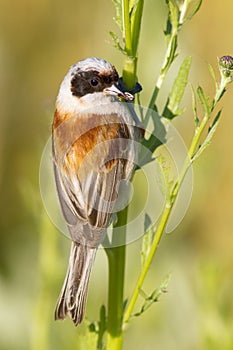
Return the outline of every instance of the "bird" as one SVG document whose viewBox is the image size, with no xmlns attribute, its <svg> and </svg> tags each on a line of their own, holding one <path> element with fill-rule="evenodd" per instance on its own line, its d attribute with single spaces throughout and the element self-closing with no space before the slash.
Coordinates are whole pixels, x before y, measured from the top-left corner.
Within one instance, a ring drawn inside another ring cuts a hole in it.
<svg viewBox="0 0 233 350">
<path fill-rule="evenodd" d="M 140 136 L 127 104 L 133 100 L 133 95 L 119 89 L 118 84 L 119 77 L 116 68 L 106 60 L 95 57 L 91 57 L 82 60 L 70 67 L 62 82 L 57 96 L 52 128 L 52 148 L 55 183 L 62 213 L 69 231 L 71 242 L 70 256 L 66 276 L 55 310 L 55 320 L 64 319 L 69 315 L 75 326 L 80 324 L 84 318 L 89 280 L 97 249 L 105 237 L 107 228 L 111 221 L 121 181 L 130 182 L 137 160 L 137 143 Z"/>
</svg>

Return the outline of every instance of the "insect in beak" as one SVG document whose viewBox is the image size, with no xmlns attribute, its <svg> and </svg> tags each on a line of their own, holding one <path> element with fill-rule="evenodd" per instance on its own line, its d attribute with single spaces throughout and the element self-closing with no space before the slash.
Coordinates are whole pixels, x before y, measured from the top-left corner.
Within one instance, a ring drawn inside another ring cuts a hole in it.
<svg viewBox="0 0 233 350">
<path fill-rule="evenodd" d="M 108 95 L 116 96 L 127 101 L 131 101 L 134 100 L 134 96 L 131 94 L 127 92 L 123 92 L 121 91 L 113 84 L 112 86 L 108 87 L 103 90 L 105 94 L 106 93 Z"/>
</svg>

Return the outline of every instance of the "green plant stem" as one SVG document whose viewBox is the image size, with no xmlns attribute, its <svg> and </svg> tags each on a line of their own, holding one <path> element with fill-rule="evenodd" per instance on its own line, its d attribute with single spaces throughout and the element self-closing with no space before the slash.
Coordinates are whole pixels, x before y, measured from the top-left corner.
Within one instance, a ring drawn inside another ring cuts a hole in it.
<svg viewBox="0 0 233 350">
<path fill-rule="evenodd" d="M 106 350 L 118 350 L 122 349 L 123 342 L 122 321 L 123 310 L 124 294 L 124 282 L 125 264 L 125 260 L 126 248 L 124 243 L 123 245 L 116 247 L 105 249 L 108 257 L 109 273 L 108 301 L 108 310 L 107 327 Z M 113 241 L 114 239 L 114 229 L 119 229 L 120 226 L 122 231 L 124 235 L 126 234 L 127 214 L 127 206 L 125 209 L 118 213 L 118 219 L 116 224 L 113 229 Z M 114 246 L 114 240 L 113 243 Z"/>
<path fill-rule="evenodd" d="M 122 8 L 123 14 L 122 12 L 123 26 L 123 35 L 125 42 L 125 47 L 126 57 L 124 61 L 123 70 L 123 80 L 125 84 L 127 89 L 129 90 L 134 87 L 135 79 L 135 72 L 136 68 L 135 59 L 133 56 L 132 46 L 131 33 L 131 26 L 129 10 L 129 0 L 122 0 Z"/>
<path fill-rule="evenodd" d="M 168 194 L 165 207 L 162 214 L 150 251 L 145 262 L 141 273 L 135 287 L 134 291 L 124 315 L 123 321 L 123 325 L 128 323 L 132 314 L 133 309 L 137 300 L 140 290 L 141 289 L 154 255 L 157 249 L 163 233 L 169 218 L 176 199 L 178 195 L 181 186 L 187 172 L 191 164 L 196 151 L 200 142 L 202 135 L 206 128 L 211 116 L 206 114 L 203 118 L 201 123 L 196 129 L 188 153 L 186 161 L 184 163 L 183 168 L 176 182 L 170 195 Z M 226 88 L 226 81 L 225 84 L 221 83 L 219 89 L 217 89 L 213 102 L 211 111 L 213 111 L 216 104 L 218 102 Z"/>
<path fill-rule="evenodd" d="M 132 90 L 135 86 L 137 79 L 136 73 L 137 71 L 137 52 L 139 40 L 142 14 L 144 1 L 143 0 L 139 0 L 136 6 L 134 15 L 131 20 L 130 13 L 129 0 L 122 0 L 122 6 L 123 28 L 123 35 L 125 43 L 125 51 L 126 55 L 123 66 L 123 80 L 125 84 L 127 90 Z"/>
<path fill-rule="evenodd" d="M 226 87 L 226 85 L 232 81 L 231 78 L 229 78 L 221 77 L 221 79 L 220 83 L 217 87 L 217 89 L 213 102 L 212 111 L 213 109 L 216 105 L 223 95 L 225 91 Z"/>
<path fill-rule="evenodd" d="M 168 203 L 164 210 L 161 218 L 160 223 L 155 236 L 152 244 L 151 249 L 145 262 L 142 271 L 135 287 L 134 291 L 127 308 L 124 315 L 123 321 L 123 325 L 125 325 L 129 320 L 131 316 L 133 309 L 138 297 L 139 293 L 144 281 L 155 253 L 158 247 L 161 238 L 165 227 L 169 217 L 171 208 L 169 203 Z"/>
<path fill-rule="evenodd" d="M 123 17 L 123 35 L 125 39 L 125 50 L 128 56 L 132 56 L 132 49 L 131 30 L 130 18 L 129 9 L 129 0 L 124 0 L 122 1 Z"/>
<path fill-rule="evenodd" d="M 181 173 L 179 178 L 175 186 L 174 187 L 172 194 L 173 197 L 176 198 L 177 194 L 186 174 L 188 169 L 189 168 L 191 164 L 196 151 L 200 142 L 201 137 L 203 133 L 206 128 L 209 121 L 211 117 L 211 115 L 205 114 L 200 125 L 196 127 L 195 132 L 188 152 L 188 156 L 184 164 L 184 166 Z M 221 98 L 222 97 L 224 92 L 225 92 L 227 82 L 223 79 L 221 79 L 219 86 L 216 91 L 212 104 L 211 111 L 213 112 L 214 109 L 217 103 Z"/>
<path fill-rule="evenodd" d="M 153 111 L 155 106 L 158 94 L 162 86 L 167 72 L 170 67 L 170 65 L 165 69 L 164 69 L 169 58 L 171 53 L 171 39 L 170 41 L 166 51 L 163 65 L 162 66 L 161 70 L 156 82 L 155 87 L 152 94 L 151 98 L 149 102 L 148 108 L 143 122 L 144 127 L 146 128 L 148 124 L 151 112 L 152 111 Z"/>
<path fill-rule="evenodd" d="M 167 73 L 173 61 L 174 60 L 170 60 L 170 58 L 172 54 L 172 42 L 177 35 L 176 31 L 170 38 L 165 54 L 163 63 L 159 75 L 155 84 L 155 87 L 152 94 L 145 117 L 143 124 L 145 128 L 146 127 L 149 121 L 151 111 L 154 110 L 158 94 L 164 82 Z"/>
<path fill-rule="evenodd" d="M 135 86 L 136 82 L 136 78 L 137 62 L 137 58 L 135 57 L 129 57 L 129 56 L 125 58 L 123 66 L 123 81 L 128 91 L 132 90 Z"/>
<path fill-rule="evenodd" d="M 141 23 L 143 10 L 144 4 L 144 0 L 138 0 L 136 8 L 134 18 L 133 16 L 132 29 L 132 45 L 133 55 L 136 56 L 137 54 L 138 46 L 139 42 L 139 38 L 141 29 Z"/>
<path fill-rule="evenodd" d="M 109 271 L 108 305 L 107 316 L 107 327 L 106 350 L 121 350 L 123 345 L 123 331 L 122 327 L 124 296 L 124 285 L 125 263 L 126 247 L 124 243 L 123 245 L 111 248 L 106 250 L 108 259 Z M 125 42 L 125 49 L 126 55 L 123 66 L 123 81 L 127 89 L 130 90 L 134 88 L 137 80 L 136 71 L 137 73 L 137 51 L 139 39 L 142 13 L 144 0 L 138 0 L 133 17 L 130 14 L 130 7 L 129 0 L 122 0 L 123 37 Z M 117 229 L 121 228 L 121 234 L 126 235 L 127 215 L 128 208 L 127 207 L 117 214 L 118 219 L 116 224 L 113 229 L 113 246 Z"/>
<path fill-rule="evenodd" d="M 178 191 L 181 184 L 190 165 L 200 142 L 201 137 L 203 133 L 206 128 L 209 121 L 211 117 L 211 115 L 205 114 L 200 125 L 196 127 L 194 136 L 188 152 L 188 156 L 178 181 L 179 183 L 175 193 L 173 189 L 173 195 L 176 195 L 177 190 Z M 212 113 L 217 103 L 221 98 L 222 97 L 226 87 L 226 83 L 227 82 L 222 79 L 218 89 L 217 88 L 211 109 Z"/>
<path fill-rule="evenodd" d="M 174 203 L 180 189 L 182 183 L 188 170 L 192 163 L 192 159 L 195 154 L 196 150 L 198 146 L 202 135 L 206 127 L 209 120 L 209 116 L 205 115 L 199 127 L 196 128 L 190 147 L 188 151 L 187 159 L 185 160 L 184 165 L 181 172 L 179 177 L 175 185 L 171 194 L 171 198 Z"/>
<path fill-rule="evenodd" d="M 184 178 L 189 166 L 190 162 L 185 161 L 184 166 L 179 178 L 176 183 L 172 192 L 168 199 L 167 198 L 166 204 L 161 217 L 150 251 L 143 266 L 143 268 L 135 287 L 134 291 L 127 308 L 124 315 L 123 321 L 123 325 L 129 322 L 131 315 L 144 281 L 147 274 L 155 253 L 157 249 L 163 233 L 167 223 L 180 188 Z M 197 144 L 199 139 L 202 132 L 195 135 L 192 144 L 192 149 Z"/>
<path fill-rule="evenodd" d="M 180 13 L 179 22 L 176 26 L 172 26 L 172 30 L 169 39 L 162 66 L 159 75 L 155 84 L 154 90 L 150 99 L 147 111 L 145 118 L 143 122 L 144 127 L 147 127 L 149 120 L 151 112 L 154 109 L 156 102 L 158 94 L 164 82 L 166 75 L 172 64 L 176 56 L 176 48 L 178 36 L 178 32 L 181 27 L 184 23 L 185 19 L 185 17 L 190 0 L 185 0 L 181 7 L 180 8 Z"/>
</svg>

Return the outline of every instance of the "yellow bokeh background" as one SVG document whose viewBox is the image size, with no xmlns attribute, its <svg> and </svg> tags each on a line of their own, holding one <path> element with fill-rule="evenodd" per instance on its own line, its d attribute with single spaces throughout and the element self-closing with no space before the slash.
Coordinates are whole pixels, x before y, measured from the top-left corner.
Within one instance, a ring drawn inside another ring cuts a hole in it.
<svg viewBox="0 0 233 350">
<path fill-rule="evenodd" d="M 113 20 L 115 13 L 113 3 L 109 0 L 84 1 L 76 0 L 25 0 L 9 2 L 0 0 L 0 164 L 1 208 L 0 239 L 0 350 L 86 349 L 83 341 L 87 338 L 84 325 L 76 330 L 69 320 L 57 323 L 53 322 L 53 311 L 68 261 L 69 241 L 57 232 L 49 220 L 41 203 L 38 178 L 40 161 L 43 149 L 50 135 L 55 99 L 60 84 L 70 65 L 85 57 L 96 56 L 109 60 L 121 73 L 123 58 L 122 54 L 114 49 L 108 31 L 119 32 Z M 210 146 L 194 166 L 194 189 L 190 207 L 183 221 L 173 233 L 164 235 L 145 284 L 145 289 L 148 293 L 158 286 L 167 274 L 172 273 L 167 293 L 141 317 L 133 320 L 125 335 L 124 349 L 201 350 L 233 350 L 233 271 L 233 204 L 233 136 L 233 85 L 228 90 L 220 104 L 223 109 L 220 125 Z M 192 55 L 192 66 L 189 80 L 195 86 L 201 85 L 211 97 L 214 92 L 214 85 L 206 63 L 212 64 L 217 75 L 217 57 L 228 54 L 233 56 L 232 33 L 232 0 L 214 1 L 204 0 L 201 9 L 191 22 L 186 23 L 180 34 L 178 50 L 180 54 L 168 75 L 157 104 L 162 107 L 181 60 L 188 55 Z M 143 85 L 142 102 L 146 106 L 157 77 L 165 50 L 163 31 L 166 19 L 165 1 L 145 0 L 145 6 L 139 52 L 138 71 L 139 81 Z M 87 311 L 87 317 L 92 320 L 97 318 L 100 305 L 107 302 L 107 261 L 102 249 L 97 256 L 90 284 Z M 126 281 L 126 296 L 130 294 L 140 270 L 140 240 L 128 245 Z M 189 86 L 182 102 L 187 111 L 174 123 L 188 146 L 193 132 L 193 119 L 191 111 L 191 94 Z"/>
</svg>

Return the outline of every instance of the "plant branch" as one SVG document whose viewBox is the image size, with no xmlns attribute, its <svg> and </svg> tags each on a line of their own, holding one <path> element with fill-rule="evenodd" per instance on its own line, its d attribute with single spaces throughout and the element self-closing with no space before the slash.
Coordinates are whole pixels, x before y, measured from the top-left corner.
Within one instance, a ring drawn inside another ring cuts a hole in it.
<svg viewBox="0 0 233 350">
<path fill-rule="evenodd" d="M 167 28 L 165 32 L 166 37 L 168 41 L 166 50 L 161 69 L 156 81 L 155 85 L 148 107 L 143 124 L 145 128 L 147 127 L 151 113 L 155 108 L 157 98 L 160 90 L 164 82 L 166 75 L 172 64 L 177 55 L 176 51 L 177 47 L 178 33 L 184 23 L 187 10 L 190 0 L 185 0 L 183 4 L 180 5 L 180 8 L 168 1 L 168 6 L 169 12 Z"/>
<path fill-rule="evenodd" d="M 122 326 L 124 294 L 124 282 L 125 264 L 126 246 L 122 244 L 122 246 L 110 248 L 105 250 L 108 258 L 109 272 L 108 306 L 107 319 L 107 327 L 106 350 L 118 350 L 122 349 L 123 343 L 123 331 Z M 123 36 L 125 43 L 125 47 L 124 51 L 126 55 L 123 66 L 123 81 L 127 89 L 131 90 L 134 88 L 137 80 L 136 76 L 137 66 L 137 51 L 139 39 L 141 20 L 143 8 L 143 0 L 139 0 L 135 2 L 133 11 L 130 9 L 129 0 L 122 0 L 122 20 Z M 123 234 L 126 234 L 127 216 L 127 207 L 117 214 L 117 222 L 113 229 L 113 242 L 119 226 L 123 230 Z"/>
<path fill-rule="evenodd" d="M 108 304 L 107 334 L 106 346 L 106 350 L 120 350 L 122 347 L 123 338 L 122 329 L 123 301 L 124 301 L 124 284 L 125 262 L 125 258 L 126 248 L 124 243 L 122 246 L 105 249 L 108 258 L 109 272 Z M 127 206 L 125 209 L 118 213 L 118 219 L 116 225 L 113 227 L 116 229 L 121 227 L 121 230 L 124 230 L 124 234 L 126 234 L 127 215 Z M 113 231 L 113 241 L 114 239 L 114 229 Z"/>
<path fill-rule="evenodd" d="M 122 0 L 122 8 L 123 14 L 122 12 L 123 24 L 123 36 L 125 43 L 125 47 L 124 51 L 126 55 L 123 66 L 123 81 L 125 85 L 128 90 L 132 90 L 135 86 L 137 81 L 137 52 L 139 40 L 141 24 L 141 20 L 142 16 L 144 0 L 139 0 L 134 4 L 134 8 L 130 9 L 129 0 Z"/>
<path fill-rule="evenodd" d="M 144 281 L 155 253 L 157 249 L 163 233 L 170 214 L 170 208 L 171 210 L 169 203 L 167 203 L 167 205 L 164 210 L 155 236 L 149 253 L 147 257 L 143 266 L 143 268 L 139 278 L 137 282 L 132 296 L 128 304 L 128 306 L 124 314 L 123 323 L 123 325 L 127 324 L 129 321 L 131 317 L 133 309 L 137 300 L 139 293 Z"/>
<path fill-rule="evenodd" d="M 146 258 L 140 275 L 135 287 L 127 308 L 124 315 L 123 322 L 124 325 L 130 321 L 134 307 L 138 297 L 144 281 L 147 274 L 155 253 L 157 249 L 162 236 L 171 213 L 173 207 L 176 200 L 182 184 L 186 174 L 189 168 L 192 163 L 197 157 L 195 157 L 197 150 L 204 132 L 207 129 L 208 123 L 212 118 L 214 109 L 217 103 L 221 98 L 226 89 L 227 84 L 232 83 L 232 77 L 222 75 L 220 84 L 215 84 L 217 88 L 212 104 L 208 106 L 208 99 L 204 95 L 204 93 L 199 86 L 200 91 L 202 91 L 203 96 L 199 92 L 200 96 L 200 102 L 203 108 L 206 112 L 200 124 L 196 126 L 195 132 L 187 155 L 187 158 L 184 163 L 183 168 L 176 182 L 171 191 L 166 194 L 166 203 L 157 229 L 149 252 Z M 168 188 L 170 187 L 169 177 L 166 181 Z M 221 114 L 217 113 L 217 120 Z M 213 123 L 216 123 L 216 116 L 215 118 Z M 205 142 L 208 138 L 208 133 L 206 137 Z M 202 101 L 202 97 L 204 100 L 206 101 Z M 210 127 L 209 133 L 211 129 Z M 233 68 L 233 62 L 232 65 Z"/>
</svg>

